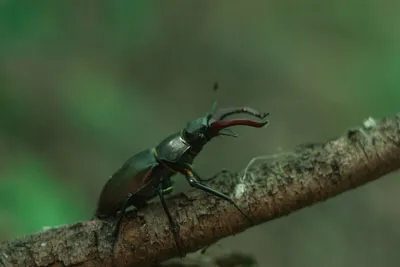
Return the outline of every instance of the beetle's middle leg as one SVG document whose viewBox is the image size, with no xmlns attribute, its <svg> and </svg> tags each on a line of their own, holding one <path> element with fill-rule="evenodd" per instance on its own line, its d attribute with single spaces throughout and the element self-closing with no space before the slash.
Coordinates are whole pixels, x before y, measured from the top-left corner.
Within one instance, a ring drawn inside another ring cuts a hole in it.
<svg viewBox="0 0 400 267">
<path fill-rule="evenodd" d="M 181 257 L 183 257 L 186 255 L 185 254 L 180 241 L 180 227 L 178 223 L 173 218 L 169 210 L 164 197 L 165 191 L 165 189 L 161 188 L 159 190 L 159 195 L 161 203 L 170 223 L 175 240 L 177 246 Z"/>
<path fill-rule="evenodd" d="M 170 194 L 173 190 L 173 182 L 170 178 L 166 178 L 161 181 L 161 188 L 163 195 L 165 195 Z"/>
</svg>

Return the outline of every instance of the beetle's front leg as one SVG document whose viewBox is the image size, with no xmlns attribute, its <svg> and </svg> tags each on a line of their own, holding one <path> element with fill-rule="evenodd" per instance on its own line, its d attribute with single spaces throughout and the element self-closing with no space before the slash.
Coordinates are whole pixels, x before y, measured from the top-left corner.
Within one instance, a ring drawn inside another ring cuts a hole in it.
<svg viewBox="0 0 400 267">
<path fill-rule="evenodd" d="M 185 176 L 190 186 L 197 188 L 210 194 L 217 197 L 225 200 L 229 202 L 236 207 L 237 210 L 242 213 L 242 215 L 251 223 L 249 224 L 253 224 L 252 220 L 245 214 L 235 202 L 235 201 L 228 196 L 218 191 L 200 183 L 196 178 L 197 178 L 193 172 L 193 171 L 188 169 L 186 170 L 185 171 Z"/>
<path fill-rule="evenodd" d="M 185 169 L 185 176 L 191 186 L 199 189 L 204 191 L 209 194 L 223 199 L 230 202 L 232 204 L 236 207 L 249 222 L 252 226 L 253 223 L 251 219 L 244 213 L 230 197 L 211 188 L 205 185 L 201 184 L 198 180 L 200 180 L 197 174 L 192 170 L 187 169 L 186 171 Z M 207 245 L 201 250 L 201 254 L 204 254 L 206 251 L 211 245 Z M 217 176 L 223 172 L 228 172 L 230 171 L 223 170 L 218 173 L 214 176 Z"/>
<path fill-rule="evenodd" d="M 217 173 L 210 177 L 205 179 L 201 178 L 197 173 L 192 170 L 191 170 L 196 177 L 197 179 L 198 180 L 202 182 L 209 182 L 215 179 L 222 174 L 230 174 L 228 175 L 233 176 L 233 173 L 230 171 L 226 169 L 223 169 L 217 172 Z"/>
</svg>

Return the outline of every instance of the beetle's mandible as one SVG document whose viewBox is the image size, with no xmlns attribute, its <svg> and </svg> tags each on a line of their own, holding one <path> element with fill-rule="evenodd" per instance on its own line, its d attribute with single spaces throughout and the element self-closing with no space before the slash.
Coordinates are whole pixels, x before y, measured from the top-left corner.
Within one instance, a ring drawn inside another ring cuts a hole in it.
<svg viewBox="0 0 400 267">
<path fill-rule="evenodd" d="M 180 241 L 179 226 L 172 216 L 166 204 L 164 196 L 172 192 L 172 176 L 178 173 L 183 174 L 191 186 L 228 201 L 234 205 L 247 219 L 252 222 L 230 197 L 211 188 L 202 183 L 218 176 L 222 171 L 208 179 L 202 179 L 192 168 L 193 159 L 201 152 L 204 145 L 216 136 L 225 135 L 238 137 L 226 128 L 239 125 L 261 128 L 268 124 L 267 113 L 261 113 L 249 107 L 234 107 L 215 110 L 216 102 L 215 100 L 212 111 L 204 116 L 189 122 L 184 129 L 177 133 L 171 135 L 159 143 L 156 147 L 139 152 L 131 157 L 112 175 L 103 188 L 99 199 L 95 217 L 102 219 L 113 217 L 118 214 L 116 226 L 113 235 L 117 237 L 121 221 L 128 206 L 133 206 L 138 210 L 145 206 L 147 201 L 158 196 L 170 223 L 177 247 L 182 258 L 185 254 Z M 244 113 L 260 118 L 260 122 L 247 119 L 236 119 L 226 120 L 229 115 Z"/>
</svg>

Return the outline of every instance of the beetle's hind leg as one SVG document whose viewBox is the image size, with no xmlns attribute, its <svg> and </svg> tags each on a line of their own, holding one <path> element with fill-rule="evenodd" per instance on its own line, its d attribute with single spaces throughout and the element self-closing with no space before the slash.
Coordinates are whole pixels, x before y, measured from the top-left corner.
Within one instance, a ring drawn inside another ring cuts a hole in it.
<svg viewBox="0 0 400 267">
<path fill-rule="evenodd" d="M 121 207 L 119 215 L 117 215 L 117 218 L 115 227 L 113 233 L 112 237 L 116 238 L 118 234 L 122 220 L 122 218 L 126 216 L 125 213 L 127 207 L 129 202 L 133 196 L 132 192 L 131 194 L 130 192 L 126 197 Z"/>
<path fill-rule="evenodd" d="M 163 189 L 161 188 L 159 191 L 159 195 L 161 203 L 170 223 L 174 237 L 175 241 L 179 251 L 181 257 L 185 257 L 185 253 L 182 247 L 180 240 L 180 227 L 178 223 L 173 218 L 169 210 L 165 200 L 164 195 L 165 193 Z"/>
<path fill-rule="evenodd" d="M 113 232 L 113 237 L 116 238 L 119 232 L 121 223 L 123 218 L 128 218 L 126 209 L 131 203 L 134 197 L 134 195 L 133 193 L 129 193 L 126 197 L 122 205 L 119 213 L 117 216 L 117 218 L 115 228 Z M 134 217 L 136 217 L 137 213 L 137 211 L 145 206 L 146 206 L 146 202 L 142 201 L 135 201 L 133 204 L 133 205 L 136 209 L 134 212 Z"/>
</svg>

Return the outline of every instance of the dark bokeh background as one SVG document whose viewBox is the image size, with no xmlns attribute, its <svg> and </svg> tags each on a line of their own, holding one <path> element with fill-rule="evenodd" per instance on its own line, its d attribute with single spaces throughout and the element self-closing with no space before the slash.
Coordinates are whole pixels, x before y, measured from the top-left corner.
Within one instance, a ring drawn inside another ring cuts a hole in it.
<svg viewBox="0 0 400 267">
<path fill-rule="evenodd" d="M 219 105 L 248 105 L 271 112 L 270 125 L 267 129 L 238 129 L 241 139 L 227 138 L 216 140 L 207 146 L 196 162 L 196 169 L 206 177 L 223 167 L 236 171 L 244 168 L 251 157 L 289 150 L 301 143 L 322 141 L 340 134 L 370 116 L 380 117 L 397 113 L 400 93 L 400 5 L 391 0 L 362 1 L 358 0 L 334 1 L 192 1 L 24 1 L 0 0 L 0 239 L 9 239 L 37 231 L 43 227 L 69 223 L 90 218 L 93 213 L 99 192 L 107 179 L 132 153 L 154 145 L 169 134 L 179 130 L 188 121 L 209 111 L 213 97 L 212 85 L 215 80 L 220 82 Z M 397 173 L 336 198 L 221 241 L 224 246 L 255 254 L 262 266 L 399 266 L 400 218 Z M 177 176 L 179 189 L 184 189 L 188 186 Z"/>
</svg>

